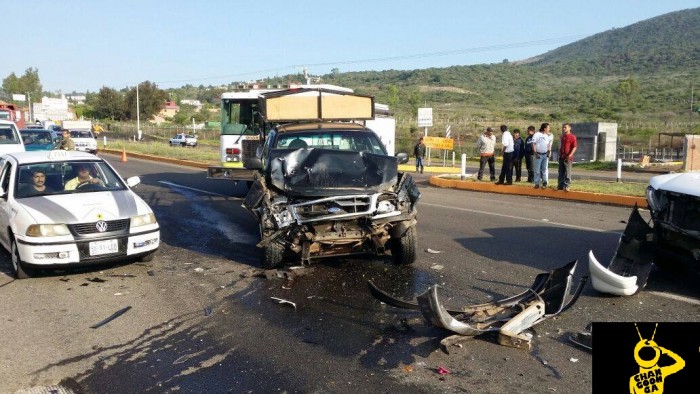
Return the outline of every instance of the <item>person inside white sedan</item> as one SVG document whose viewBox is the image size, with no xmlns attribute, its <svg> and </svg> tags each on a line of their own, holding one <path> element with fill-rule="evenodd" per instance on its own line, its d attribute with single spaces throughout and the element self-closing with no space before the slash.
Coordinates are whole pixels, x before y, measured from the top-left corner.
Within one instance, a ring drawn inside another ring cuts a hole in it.
<svg viewBox="0 0 700 394">
<path fill-rule="evenodd" d="M 26 197 L 49 194 L 52 194 L 54 191 L 49 187 L 45 184 L 46 180 L 46 175 L 45 170 L 38 168 L 31 170 L 31 184 L 25 184 L 20 186 L 18 194 L 18 197 Z"/>
<path fill-rule="evenodd" d="M 64 190 L 74 190 L 82 185 L 96 184 L 100 185 L 104 185 L 102 181 L 98 178 L 94 177 L 90 174 L 90 169 L 88 165 L 84 164 L 77 164 L 77 176 L 70 180 L 65 183 Z"/>
</svg>

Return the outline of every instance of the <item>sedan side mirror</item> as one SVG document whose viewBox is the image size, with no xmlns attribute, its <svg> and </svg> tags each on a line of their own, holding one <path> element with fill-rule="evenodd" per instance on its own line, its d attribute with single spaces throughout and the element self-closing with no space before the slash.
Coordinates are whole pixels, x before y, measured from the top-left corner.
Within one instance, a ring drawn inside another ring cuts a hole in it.
<svg viewBox="0 0 700 394">
<path fill-rule="evenodd" d="M 133 187 L 140 183 L 140 177 L 136 176 L 134 176 L 127 179 L 126 178 L 126 183 L 129 187 Z"/>
<path fill-rule="evenodd" d="M 409 158 L 407 153 L 405 153 L 401 152 L 396 155 L 399 164 L 405 164 L 408 162 Z"/>
</svg>

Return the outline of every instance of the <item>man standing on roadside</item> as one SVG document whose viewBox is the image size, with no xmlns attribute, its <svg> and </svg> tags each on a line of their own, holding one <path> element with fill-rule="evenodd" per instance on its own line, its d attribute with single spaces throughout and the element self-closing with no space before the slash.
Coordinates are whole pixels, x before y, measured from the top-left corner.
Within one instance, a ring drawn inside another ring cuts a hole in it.
<svg viewBox="0 0 700 394">
<path fill-rule="evenodd" d="M 577 148 L 577 140 L 575 136 L 572 132 L 570 123 L 564 123 L 562 127 L 562 135 L 560 141 L 558 168 L 558 190 L 562 190 L 569 191 L 569 187 L 571 182 L 571 174 L 574 155 Z"/>
<path fill-rule="evenodd" d="M 493 135 L 493 131 L 491 127 L 488 126 L 484 134 L 478 137 L 476 147 L 480 153 L 480 165 L 477 178 L 480 182 L 482 180 L 485 164 L 488 163 L 490 172 L 490 181 L 495 181 L 495 159 L 494 154 L 496 141 L 496 137 Z"/>
<path fill-rule="evenodd" d="M 531 184 L 534 180 L 534 173 L 533 169 L 534 165 L 534 152 L 532 148 L 533 136 L 535 132 L 535 127 L 531 125 L 527 127 L 527 136 L 525 140 L 525 146 L 524 155 L 526 164 L 527 176 L 527 182 Z"/>
<path fill-rule="evenodd" d="M 423 173 L 424 169 L 423 159 L 424 159 L 426 151 L 426 147 L 423 141 L 423 137 L 420 137 L 417 143 L 414 148 L 414 154 L 416 161 L 416 172 Z"/>
<path fill-rule="evenodd" d="M 502 133 L 502 152 L 503 160 L 501 172 L 499 176 L 499 180 L 495 184 L 501 185 L 505 184 L 508 185 L 512 185 L 512 160 L 514 148 L 514 141 L 512 135 L 505 124 L 500 126 L 500 129 Z"/>
<path fill-rule="evenodd" d="M 539 131 L 533 135 L 532 144 L 532 148 L 535 154 L 534 177 L 535 189 L 540 189 L 540 182 L 542 182 L 542 187 L 546 189 L 548 180 L 548 165 L 551 143 L 549 130 L 550 128 L 549 123 L 542 123 Z"/>
<path fill-rule="evenodd" d="M 515 177 L 515 182 L 521 182 L 521 175 L 522 159 L 524 156 L 524 142 L 520 135 L 520 130 L 516 128 L 513 132 L 513 140 L 514 142 L 513 147 L 512 170 L 513 174 Z"/>
</svg>

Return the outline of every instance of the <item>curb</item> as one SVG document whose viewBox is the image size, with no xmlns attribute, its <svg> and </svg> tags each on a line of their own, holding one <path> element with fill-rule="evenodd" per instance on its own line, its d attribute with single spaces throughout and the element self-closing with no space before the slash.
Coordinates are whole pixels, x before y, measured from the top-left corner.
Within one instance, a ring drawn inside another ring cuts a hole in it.
<svg viewBox="0 0 700 394">
<path fill-rule="evenodd" d="M 430 177 L 429 182 L 431 185 L 443 188 L 449 188 L 474 191 L 538 197 L 544 197 L 567 200 L 599 203 L 633 207 L 635 205 L 641 208 L 648 208 L 647 202 L 644 197 L 625 196 L 586 192 L 574 191 L 561 191 L 548 188 L 544 189 L 535 189 L 531 186 L 507 185 L 496 185 L 491 182 L 483 182 L 465 181 L 454 179 L 445 179 L 438 175 Z"/>
</svg>

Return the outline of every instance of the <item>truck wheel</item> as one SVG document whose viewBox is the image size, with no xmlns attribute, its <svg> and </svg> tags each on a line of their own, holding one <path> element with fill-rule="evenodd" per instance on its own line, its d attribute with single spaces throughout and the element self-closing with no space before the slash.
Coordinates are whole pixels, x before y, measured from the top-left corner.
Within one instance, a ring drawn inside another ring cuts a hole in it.
<svg viewBox="0 0 700 394">
<path fill-rule="evenodd" d="M 25 267 L 21 260 L 18 250 L 17 244 L 13 236 L 11 242 L 12 263 L 15 270 L 17 280 L 18 279 L 25 279 L 29 278 L 34 275 L 34 271 L 30 269 Z"/>
<path fill-rule="evenodd" d="M 261 267 L 265 269 L 270 269 L 279 268 L 283 267 L 284 259 L 284 246 L 276 242 L 272 242 L 263 248 L 263 257 L 261 263 Z"/>
<path fill-rule="evenodd" d="M 406 265 L 413 264 L 416 260 L 417 233 L 415 226 L 411 226 L 400 238 L 392 240 L 392 245 L 391 250 L 394 261 L 395 264 L 402 265 Z"/>
</svg>

